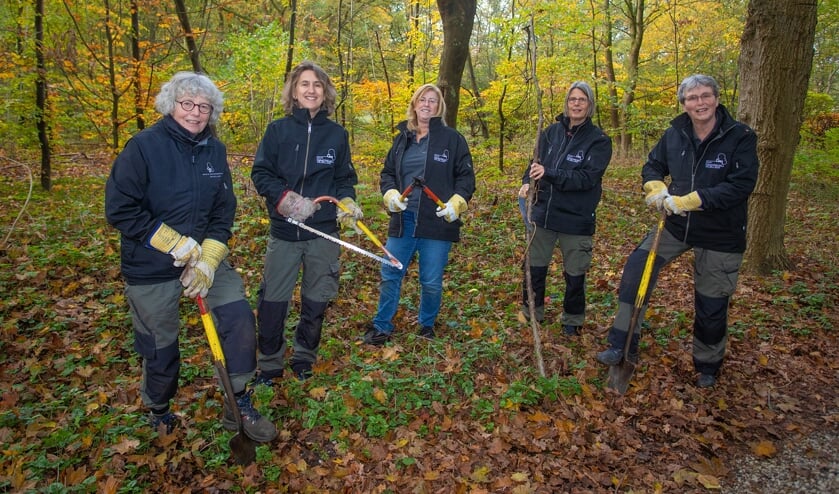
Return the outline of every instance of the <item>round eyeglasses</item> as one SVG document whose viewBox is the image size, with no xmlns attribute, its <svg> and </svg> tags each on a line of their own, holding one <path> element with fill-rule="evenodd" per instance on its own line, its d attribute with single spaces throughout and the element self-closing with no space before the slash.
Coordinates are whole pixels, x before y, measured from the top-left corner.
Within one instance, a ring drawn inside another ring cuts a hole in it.
<svg viewBox="0 0 839 494">
<path fill-rule="evenodd" d="M 190 100 L 176 101 L 181 107 L 184 111 L 191 112 L 197 105 L 200 114 L 209 114 L 213 110 L 213 106 L 209 104 L 205 103 L 197 104 Z"/>
</svg>

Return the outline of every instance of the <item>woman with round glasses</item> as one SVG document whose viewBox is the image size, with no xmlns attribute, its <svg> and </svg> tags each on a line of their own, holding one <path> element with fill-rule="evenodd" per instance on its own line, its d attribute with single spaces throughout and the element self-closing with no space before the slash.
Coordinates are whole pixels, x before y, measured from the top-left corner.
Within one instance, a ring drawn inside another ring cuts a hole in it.
<svg viewBox="0 0 839 494">
<path fill-rule="evenodd" d="M 246 384 L 254 377 L 256 366 L 256 336 L 254 315 L 245 295 L 242 279 L 226 259 L 236 207 L 225 145 L 214 137 L 211 126 L 217 122 L 223 109 L 222 93 L 206 75 L 190 72 L 179 72 L 163 85 L 154 106 L 164 117 L 131 138 L 115 160 L 106 186 L 105 217 L 121 233 L 121 270 L 125 283 L 125 294 L 132 317 L 135 349 L 142 358 L 141 394 L 143 403 L 148 409 L 150 423 L 158 432 L 172 433 L 180 420 L 169 408 L 178 387 L 180 356 L 178 340 L 180 296 L 205 298 L 219 329 L 219 334 L 235 396 L 247 436 L 258 442 L 269 442 L 277 436 L 277 428 L 254 409 Z M 231 408 L 225 404 L 222 423 L 226 429 L 236 430 L 238 426 Z"/>
<path fill-rule="evenodd" d="M 557 117 L 555 122 L 541 133 L 538 145 L 538 157 L 525 170 L 519 194 L 520 201 L 526 197 L 531 184 L 537 187 L 528 229 L 533 228 L 533 238 L 530 244 L 530 272 L 535 303 L 534 312 L 538 321 L 543 321 L 546 279 L 554 248 L 558 243 L 562 256 L 565 290 L 561 320 L 565 335 L 576 336 L 585 320 L 585 276 L 591 264 L 593 239 L 596 225 L 596 210 L 602 194 L 602 178 L 611 158 L 612 146 L 610 137 L 591 121 L 595 106 L 593 91 L 587 83 L 578 81 L 571 84 L 565 99 L 564 112 Z M 526 318 L 530 317 L 526 285 L 523 289 L 523 313 Z"/>
</svg>

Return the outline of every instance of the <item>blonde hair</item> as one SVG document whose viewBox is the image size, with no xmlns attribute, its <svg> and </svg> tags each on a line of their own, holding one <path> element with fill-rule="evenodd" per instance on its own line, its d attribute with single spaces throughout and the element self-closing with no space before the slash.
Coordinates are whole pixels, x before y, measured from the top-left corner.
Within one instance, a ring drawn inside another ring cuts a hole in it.
<svg viewBox="0 0 839 494">
<path fill-rule="evenodd" d="M 415 107 L 418 101 L 423 94 L 431 90 L 437 97 L 439 101 L 437 114 L 433 116 L 443 118 L 443 124 L 446 125 L 443 117 L 446 111 L 446 106 L 442 92 L 436 85 L 429 83 L 421 86 L 415 91 L 410 101 L 406 112 L 407 126 L 408 130 L 413 131 L 419 130 L 418 121 Z"/>
</svg>

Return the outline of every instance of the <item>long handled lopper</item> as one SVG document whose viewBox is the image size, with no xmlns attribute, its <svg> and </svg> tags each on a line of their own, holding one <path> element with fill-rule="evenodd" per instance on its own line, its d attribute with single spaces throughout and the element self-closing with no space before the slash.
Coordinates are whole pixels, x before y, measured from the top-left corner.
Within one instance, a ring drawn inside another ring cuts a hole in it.
<svg viewBox="0 0 839 494">
<path fill-rule="evenodd" d="M 236 419 L 238 430 L 229 441 L 230 450 L 235 462 L 240 465 L 248 465 L 254 462 L 256 457 L 256 443 L 245 434 L 243 421 L 238 407 L 229 375 L 226 369 L 225 358 L 212 316 L 209 312 L 203 299 L 199 294 L 196 298 L 205 331 L 210 345 L 214 365 L 222 385 L 227 403 Z"/>
<path fill-rule="evenodd" d="M 616 390 L 619 394 L 624 394 L 628 388 L 629 382 L 637 365 L 629 357 L 631 342 L 646 296 L 661 235 L 664 225 L 666 214 L 662 213 L 659 219 L 654 238 L 648 254 L 637 292 L 626 338 L 621 362 L 609 368 L 607 387 Z"/>
<path fill-rule="evenodd" d="M 413 181 L 405 190 L 402 194 L 400 198 L 403 200 L 410 194 L 414 187 L 419 187 L 437 206 L 441 208 L 445 208 L 446 204 L 424 183 L 424 179 L 421 177 L 414 177 Z"/>
</svg>

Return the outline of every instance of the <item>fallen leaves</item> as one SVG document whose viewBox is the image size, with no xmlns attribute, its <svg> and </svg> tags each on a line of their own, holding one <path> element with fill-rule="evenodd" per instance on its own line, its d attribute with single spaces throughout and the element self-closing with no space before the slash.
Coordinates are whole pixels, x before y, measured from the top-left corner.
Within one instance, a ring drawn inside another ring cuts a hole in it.
<svg viewBox="0 0 839 494">
<path fill-rule="evenodd" d="M 751 450 L 756 456 L 762 457 L 766 457 L 770 458 L 775 456 L 778 451 L 774 443 L 770 441 L 761 441 L 753 444 L 752 443 Z"/>
</svg>

